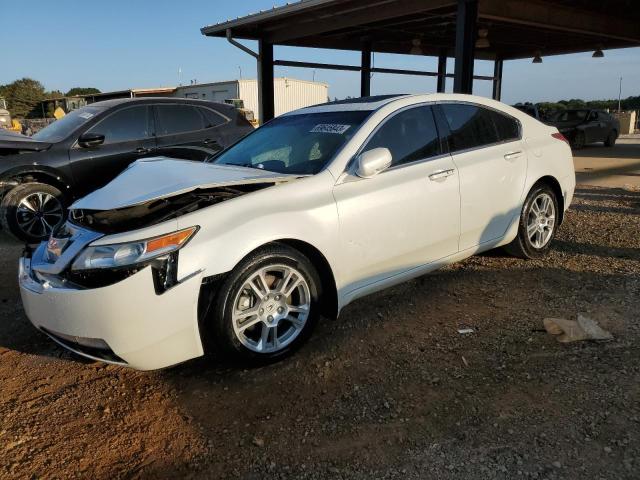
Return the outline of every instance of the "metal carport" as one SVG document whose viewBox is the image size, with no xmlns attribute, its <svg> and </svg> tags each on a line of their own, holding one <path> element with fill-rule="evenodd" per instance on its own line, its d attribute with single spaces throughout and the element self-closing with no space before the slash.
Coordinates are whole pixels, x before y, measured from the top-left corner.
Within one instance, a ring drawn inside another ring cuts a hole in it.
<svg viewBox="0 0 640 480">
<path fill-rule="evenodd" d="M 361 96 L 370 95 L 370 77 L 372 72 L 416 75 L 437 77 L 437 91 L 444 91 L 446 77 L 453 76 L 453 92 L 471 93 L 474 78 L 493 81 L 493 97 L 500 100 L 503 62 L 507 60 L 636 46 L 640 46 L 640 10 L 636 0 L 342 0 L 303 0 L 296 3 L 201 28 L 202 35 L 225 38 L 257 58 L 261 122 L 273 118 L 274 110 L 273 82 L 275 66 L 288 66 L 361 71 Z M 361 51 L 361 65 L 339 65 L 274 59 L 274 45 L 280 45 Z M 427 55 L 439 57 L 437 72 L 376 68 L 371 63 L 372 52 Z M 494 61 L 494 76 L 474 76 L 474 59 Z M 257 53 L 238 43 L 236 39 L 258 40 L 259 49 Z M 445 73 L 448 57 L 455 58 L 454 75 Z"/>
</svg>

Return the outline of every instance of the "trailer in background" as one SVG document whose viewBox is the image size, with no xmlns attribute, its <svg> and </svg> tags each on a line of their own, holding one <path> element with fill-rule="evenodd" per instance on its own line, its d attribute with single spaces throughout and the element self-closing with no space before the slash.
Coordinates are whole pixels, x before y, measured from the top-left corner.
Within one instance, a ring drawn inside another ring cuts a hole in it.
<svg viewBox="0 0 640 480">
<path fill-rule="evenodd" d="M 252 112 L 255 121 L 259 123 L 258 112 L 258 92 L 257 79 L 240 79 L 238 80 L 181 86 L 177 87 L 173 95 L 178 97 L 199 99 L 223 103 L 242 103 L 244 109 L 247 113 Z M 328 84 L 324 83 L 288 78 L 274 78 L 275 110 L 277 116 L 303 107 L 328 102 Z"/>
</svg>

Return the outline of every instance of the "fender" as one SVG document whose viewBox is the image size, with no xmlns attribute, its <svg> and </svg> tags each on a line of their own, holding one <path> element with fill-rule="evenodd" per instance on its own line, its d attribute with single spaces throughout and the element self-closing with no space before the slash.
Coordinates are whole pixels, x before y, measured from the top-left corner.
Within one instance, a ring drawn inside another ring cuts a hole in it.
<svg viewBox="0 0 640 480">
<path fill-rule="evenodd" d="M 3 192 L 21 183 L 21 179 L 27 177 L 31 177 L 41 182 L 50 184 L 60 189 L 63 193 L 71 191 L 73 184 L 72 179 L 60 171 L 54 168 L 43 165 L 35 165 L 31 164 L 18 166 L 5 171 L 0 176 L 0 191 Z"/>
</svg>

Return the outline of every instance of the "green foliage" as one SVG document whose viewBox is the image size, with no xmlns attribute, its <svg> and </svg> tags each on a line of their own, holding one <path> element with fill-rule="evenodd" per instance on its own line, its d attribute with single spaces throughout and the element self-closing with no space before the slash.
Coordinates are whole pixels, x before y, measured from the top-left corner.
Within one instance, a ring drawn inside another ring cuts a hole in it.
<svg viewBox="0 0 640 480">
<path fill-rule="evenodd" d="M 74 87 L 69 90 L 66 94 L 66 96 L 79 96 L 86 95 L 102 93 L 99 89 L 91 87 Z"/>
<path fill-rule="evenodd" d="M 564 103 L 557 102 L 541 102 L 536 105 L 539 111 L 541 118 L 547 118 L 551 113 L 559 110 L 563 110 L 567 108 Z"/>
<path fill-rule="evenodd" d="M 42 116 L 41 112 L 38 112 L 40 101 L 45 98 L 45 91 L 44 87 L 39 81 L 28 78 L 22 78 L 11 83 L 0 86 L 0 96 L 3 96 L 7 102 L 7 106 L 13 117 L 22 118 L 32 116 Z"/>
<path fill-rule="evenodd" d="M 586 102 L 580 99 L 571 99 L 569 100 L 562 100 L 557 103 L 559 103 L 565 105 L 565 108 L 570 109 L 579 109 L 586 108 Z"/>
<path fill-rule="evenodd" d="M 557 102 L 540 102 L 536 104 L 543 118 L 547 117 L 550 113 L 558 110 L 569 109 L 578 109 L 582 108 L 599 109 L 613 111 L 617 111 L 618 107 L 618 99 L 602 100 L 596 100 L 584 101 L 580 99 L 571 99 L 569 100 L 561 100 Z M 631 96 L 621 100 L 620 104 L 622 111 L 636 110 L 640 110 L 640 96 Z"/>
<path fill-rule="evenodd" d="M 58 90 L 50 91 L 46 91 L 43 85 L 39 81 L 29 78 L 23 78 L 6 85 L 0 85 L 0 96 L 6 100 L 8 109 L 14 118 L 40 118 L 43 116 L 52 116 L 53 110 L 53 105 L 49 104 L 46 109 L 40 104 L 43 100 L 59 98 L 70 96 L 97 93 L 101 93 L 98 89 L 87 87 L 75 87 L 69 90 L 66 94 Z"/>
</svg>

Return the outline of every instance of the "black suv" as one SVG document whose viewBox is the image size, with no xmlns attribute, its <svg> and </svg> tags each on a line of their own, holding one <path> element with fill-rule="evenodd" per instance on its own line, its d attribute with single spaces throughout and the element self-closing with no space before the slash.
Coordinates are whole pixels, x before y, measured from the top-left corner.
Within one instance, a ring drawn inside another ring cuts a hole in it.
<svg viewBox="0 0 640 480">
<path fill-rule="evenodd" d="M 202 161 L 232 144 L 253 130 L 252 126 L 233 106 L 203 101 L 177 98 L 148 98 L 111 100 L 93 104 L 71 112 L 31 137 L 3 138 L 0 142 L 0 219 L 3 228 L 22 241 L 35 242 L 48 237 L 54 227 L 64 219 L 67 206 L 74 200 L 108 183 L 132 162 L 143 157 L 162 156 Z"/>
</svg>

